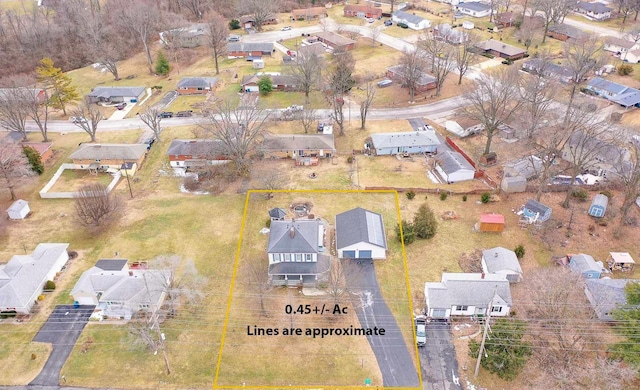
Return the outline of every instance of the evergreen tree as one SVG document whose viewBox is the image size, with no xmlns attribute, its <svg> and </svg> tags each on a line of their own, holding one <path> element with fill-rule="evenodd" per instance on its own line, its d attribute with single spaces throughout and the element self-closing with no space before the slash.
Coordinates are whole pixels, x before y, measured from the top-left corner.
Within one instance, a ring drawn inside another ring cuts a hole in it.
<svg viewBox="0 0 640 390">
<path fill-rule="evenodd" d="M 171 67 L 167 58 L 162 50 L 160 50 L 157 55 L 156 65 L 155 66 L 155 70 L 156 74 L 163 75 L 167 75 L 170 71 Z"/>
<path fill-rule="evenodd" d="M 520 320 L 500 319 L 495 321 L 490 327 L 490 337 L 485 344 L 485 350 L 486 354 L 482 357 L 481 366 L 485 369 L 505 380 L 512 380 L 516 378 L 526 363 L 532 352 L 530 344 L 522 340 L 526 330 L 526 323 Z M 469 343 L 469 356 L 473 358 L 477 358 L 480 346 L 479 342 L 472 339 Z"/>
<path fill-rule="evenodd" d="M 410 244 L 415 241 L 415 234 L 413 224 L 405 220 L 402 220 L 402 238 L 400 232 L 400 224 L 396 225 L 395 231 L 398 241 L 404 240 L 404 244 L 406 245 Z"/>
<path fill-rule="evenodd" d="M 611 311 L 612 317 L 618 322 L 614 328 L 615 332 L 625 340 L 615 344 L 610 348 L 614 356 L 622 359 L 628 363 L 636 367 L 640 367 L 640 283 L 636 282 L 625 285 L 627 304 Z"/>
<path fill-rule="evenodd" d="M 273 91 L 273 86 L 271 78 L 267 75 L 266 75 L 264 76 L 263 76 L 259 79 L 258 84 L 259 90 L 262 95 L 266 95 Z"/>
<path fill-rule="evenodd" d="M 23 147 L 23 152 L 27 158 L 32 170 L 40 176 L 44 171 L 44 167 L 42 163 L 40 154 L 33 148 L 29 146 L 25 146 L 27 147 Z"/>
<path fill-rule="evenodd" d="M 57 109 L 61 109 L 66 116 L 66 105 L 79 99 L 79 95 L 75 87 L 71 85 L 71 78 L 67 75 L 59 68 L 55 67 L 52 59 L 47 57 L 40 60 L 40 66 L 36 67 L 37 81 L 43 84 L 47 90 L 50 90 L 49 97 L 49 101 L 51 106 Z"/>
<path fill-rule="evenodd" d="M 415 234 L 418 238 L 425 239 L 429 239 L 435 236 L 437 229 L 438 224 L 435 216 L 433 212 L 427 204 L 428 203 L 423 203 L 418 210 L 414 216 L 414 220 L 413 225 Z"/>
</svg>

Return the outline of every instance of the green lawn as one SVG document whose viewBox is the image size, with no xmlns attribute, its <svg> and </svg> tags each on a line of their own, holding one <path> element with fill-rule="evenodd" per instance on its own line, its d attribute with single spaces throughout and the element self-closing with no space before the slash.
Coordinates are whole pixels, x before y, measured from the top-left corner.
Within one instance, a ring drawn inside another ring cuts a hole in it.
<svg viewBox="0 0 640 390">
<path fill-rule="evenodd" d="M 206 95 L 181 95 L 176 98 L 168 108 L 166 108 L 166 111 L 176 112 L 181 111 L 191 110 L 198 113 L 201 109 L 202 104 L 204 104 L 206 99 Z"/>
</svg>

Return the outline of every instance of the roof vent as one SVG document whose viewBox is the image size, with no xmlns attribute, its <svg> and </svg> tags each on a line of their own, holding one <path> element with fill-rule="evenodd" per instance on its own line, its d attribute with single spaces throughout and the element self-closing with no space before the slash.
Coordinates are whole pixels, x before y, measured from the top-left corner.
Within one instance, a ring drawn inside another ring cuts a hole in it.
<svg viewBox="0 0 640 390">
<path fill-rule="evenodd" d="M 291 236 L 289 237 L 293 239 L 295 236 L 295 228 L 292 226 L 290 229 L 289 235 Z"/>
<path fill-rule="evenodd" d="M 497 251 L 494 253 L 494 257 L 497 258 L 499 255 Z"/>
</svg>

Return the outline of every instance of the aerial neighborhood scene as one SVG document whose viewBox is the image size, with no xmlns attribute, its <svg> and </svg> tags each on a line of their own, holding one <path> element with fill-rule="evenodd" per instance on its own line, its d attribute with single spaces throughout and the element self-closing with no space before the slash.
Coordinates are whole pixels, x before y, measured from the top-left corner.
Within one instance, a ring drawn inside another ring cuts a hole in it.
<svg viewBox="0 0 640 390">
<path fill-rule="evenodd" d="M 347 0 L 0 0 L 0 370 L 0 385 L 8 388 L 167 389 L 336 389 L 640 389 L 640 255 L 640 2 L 625 0 Z"/>
</svg>

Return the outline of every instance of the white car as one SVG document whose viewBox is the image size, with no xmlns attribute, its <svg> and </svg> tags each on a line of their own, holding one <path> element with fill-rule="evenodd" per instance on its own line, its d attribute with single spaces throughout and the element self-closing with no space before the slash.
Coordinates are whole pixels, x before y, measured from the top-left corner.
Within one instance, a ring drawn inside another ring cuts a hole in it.
<svg viewBox="0 0 640 390">
<path fill-rule="evenodd" d="M 290 31 L 292 28 L 289 26 L 284 26 L 286 27 L 282 27 L 281 31 Z"/>
<path fill-rule="evenodd" d="M 68 119 L 73 123 L 87 123 L 87 119 L 83 117 L 80 117 L 72 116 Z"/>
<path fill-rule="evenodd" d="M 415 319 L 416 331 L 416 342 L 418 347 L 422 347 L 426 345 L 427 338 L 426 333 L 426 323 L 425 319 L 421 318 L 417 318 Z"/>
<path fill-rule="evenodd" d="M 374 23 L 375 21 L 376 20 L 372 18 L 368 18 L 366 19 L 368 23 Z"/>
</svg>

